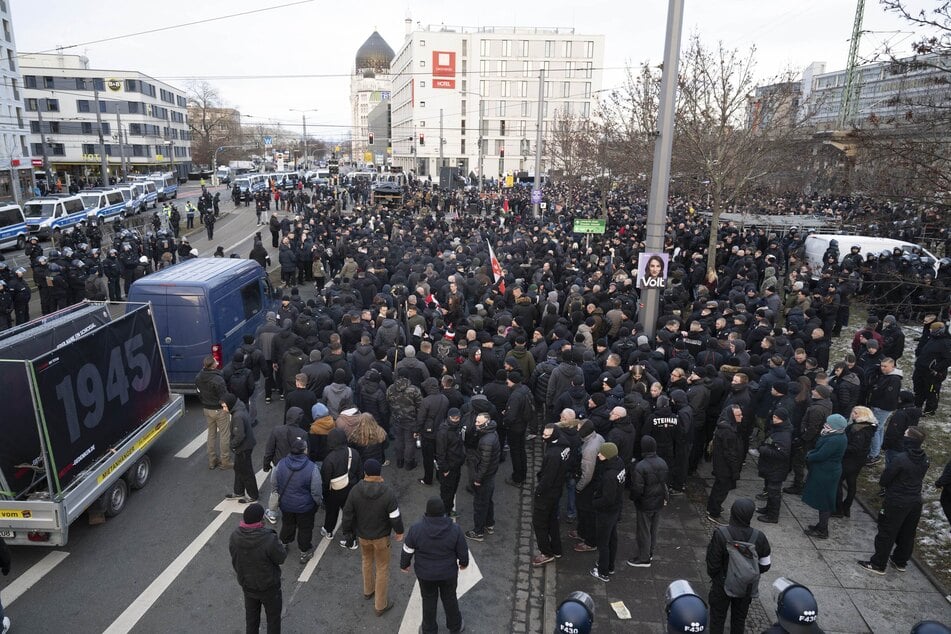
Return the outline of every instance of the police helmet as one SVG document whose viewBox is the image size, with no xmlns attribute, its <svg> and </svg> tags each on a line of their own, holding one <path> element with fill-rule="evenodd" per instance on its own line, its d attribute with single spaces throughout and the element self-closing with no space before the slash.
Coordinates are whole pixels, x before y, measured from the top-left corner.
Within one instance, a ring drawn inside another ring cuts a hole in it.
<svg viewBox="0 0 951 634">
<path fill-rule="evenodd" d="M 814 596 L 809 589 L 804 586 L 784 577 L 780 577 L 773 584 L 774 589 L 779 590 L 776 612 L 780 624 L 788 634 L 806 634 L 818 631 L 817 621 L 818 611 L 818 606 Z"/>
<path fill-rule="evenodd" d="M 62 251 L 62 255 L 67 259 L 71 258 L 74 252 L 72 248 L 68 247 L 64 247 Z"/>
<path fill-rule="evenodd" d="M 861 246 L 859 245 L 852 245 L 851 248 L 851 250 L 861 250 Z"/>
<path fill-rule="evenodd" d="M 594 603 L 590 596 L 584 592 L 577 591 L 570 594 L 559 606 L 556 612 L 556 632 L 569 632 L 573 634 L 587 634 L 591 632 L 594 620 Z"/>
<path fill-rule="evenodd" d="M 951 257 L 945 257 L 940 260 L 939 261 L 939 266 L 940 268 L 944 268 L 951 267 Z"/>
<path fill-rule="evenodd" d="M 62 255 L 60 253 L 57 249 L 52 249 L 49 253 L 49 258 L 53 259 L 58 258 Z"/>
<path fill-rule="evenodd" d="M 125 241 L 122 245 L 123 251 L 131 251 L 132 248 L 130 244 L 126 242 Z"/>
<path fill-rule="evenodd" d="M 919 622 L 914 625 L 911 631 L 911 634 L 951 634 L 951 628 L 937 621 L 929 620 L 925 620 Z"/>
<path fill-rule="evenodd" d="M 829 246 L 832 247 L 838 247 L 838 243 L 837 239 L 831 239 L 829 243 Z"/>
<path fill-rule="evenodd" d="M 39 242 L 39 240 L 38 236 L 35 235 L 30 237 L 30 241 L 33 242 Z"/>
<path fill-rule="evenodd" d="M 4 287 L 6 286 L 6 282 L 2 279 L 0 279 L 0 288 Z"/>
<path fill-rule="evenodd" d="M 110 248 L 108 252 L 108 255 L 111 256 L 117 256 L 118 254 L 117 250 L 114 248 Z"/>
<path fill-rule="evenodd" d="M 149 261 L 148 257 L 144 255 L 139 258 L 139 262 L 143 264 L 147 264 Z"/>
<path fill-rule="evenodd" d="M 96 248 L 94 248 L 90 251 L 90 255 L 93 257 L 98 257 L 100 254 L 100 249 Z"/>
<path fill-rule="evenodd" d="M 48 260 L 49 259 L 45 256 L 39 256 L 37 259 L 38 264 L 43 265 L 47 264 Z"/>
<path fill-rule="evenodd" d="M 19 275 L 25 275 L 26 271 L 26 269 L 22 266 L 17 268 L 14 272 Z"/>
<path fill-rule="evenodd" d="M 7 269 L 8 267 L 5 261 L 0 261 L 0 271 L 3 271 Z"/>
<path fill-rule="evenodd" d="M 69 264 L 75 268 L 82 268 L 86 265 L 85 264 L 82 260 L 78 259 L 74 259 Z"/>
<path fill-rule="evenodd" d="M 77 245 L 77 250 L 84 252 L 88 250 L 89 246 L 87 243 L 79 243 L 81 244 Z"/>
<path fill-rule="evenodd" d="M 51 263 L 48 268 L 49 273 L 58 273 L 62 271 L 62 267 L 59 264 L 55 263 Z"/>
<path fill-rule="evenodd" d="M 693 633 L 702 633 L 707 631 L 708 619 L 708 612 L 706 604 L 700 596 L 696 594 L 687 580 L 676 580 L 669 585 L 666 591 L 666 604 L 667 630 L 669 634 L 686 632 Z"/>
<path fill-rule="evenodd" d="M 884 250 L 880 252 L 879 257 L 882 258 L 888 258 L 892 255 L 891 251 L 887 250 Z"/>
</svg>

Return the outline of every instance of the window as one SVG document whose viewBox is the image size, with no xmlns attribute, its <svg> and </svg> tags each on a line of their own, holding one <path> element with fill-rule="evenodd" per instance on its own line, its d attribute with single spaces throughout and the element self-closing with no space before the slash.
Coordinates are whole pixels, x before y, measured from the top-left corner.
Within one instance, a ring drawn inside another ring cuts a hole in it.
<svg viewBox="0 0 951 634">
<path fill-rule="evenodd" d="M 501 156 L 504 152 L 505 147 L 505 143 L 504 140 L 497 140 L 496 145 L 496 154 L 500 155 Z"/>
<path fill-rule="evenodd" d="M 504 101 L 498 101 L 497 106 L 497 115 L 500 116 L 505 116 L 506 112 L 506 102 Z"/>
<path fill-rule="evenodd" d="M 137 114 L 141 111 L 139 107 L 141 105 L 137 102 L 127 102 L 128 113 L 133 114 Z"/>
<path fill-rule="evenodd" d="M 499 132 L 500 136 L 505 136 L 506 132 L 506 121 L 501 119 L 500 123 Z"/>
<path fill-rule="evenodd" d="M 480 42 L 480 55 L 483 57 L 487 57 L 489 54 L 489 40 L 483 38 Z"/>
<path fill-rule="evenodd" d="M 48 76 L 44 76 L 46 77 L 43 77 L 43 82 L 44 88 L 46 88 L 50 89 L 54 88 L 54 81 L 53 77 Z"/>
<path fill-rule="evenodd" d="M 507 71 L 507 62 L 503 60 L 498 62 L 497 67 L 497 76 L 504 77 Z"/>
<path fill-rule="evenodd" d="M 480 87 L 479 92 L 480 94 L 483 98 L 488 96 L 486 89 L 486 81 L 482 80 L 481 82 L 480 80 Z"/>
<path fill-rule="evenodd" d="M 550 61 L 546 60 L 543 62 L 542 71 L 543 69 L 545 75 L 548 76 L 550 75 Z"/>
<path fill-rule="evenodd" d="M 61 143 L 46 143 L 47 154 L 53 156 L 65 156 L 65 146 Z M 40 143 L 31 144 L 31 153 L 38 156 L 42 154 L 43 150 Z"/>
<path fill-rule="evenodd" d="M 461 102 L 461 106 L 460 111 L 462 115 L 465 115 L 467 111 L 467 100 L 462 98 Z"/>
<path fill-rule="evenodd" d="M 136 80 L 127 79 L 125 82 L 125 88 L 126 92 L 139 92 L 139 82 Z"/>
<path fill-rule="evenodd" d="M 49 112 L 59 112 L 59 103 L 58 99 L 45 99 L 45 110 Z"/>
<path fill-rule="evenodd" d="M 421 80 L 419 83 L 419 87 L 421 88 L 425 88 L 426 86 L 426 82 L 425 80 Z"/>
<path fill-rule="evenodd" d="M 241 290 L 241 298 L 244 311 L 244 319 L 247 320 L 252 318 L 260 312 L 262 307 L 262 294 L 260 286 L 260 281 L 256 280 L 244 286 Z"/>
<path fill-rule="evenodd" d="M 521 56 L 524 57 L 528 57 L 529 53 L 529 41 L 527 40 L 522 40 L 521 43 Z"/>
<path fill-rule="evenodd" d="M 484 60 L 480 60 L 480 74 L 484 76 L 487 74 L 488 66 L 488 61 L 483 59 Z"/>
<path fill-rule="evenodd" d="M 460 124 L 460 132 L 463 137 L 466 133 L 466 121 L 465 119 L 461 119 Z"/>
<path fill-rule="evenodd" d="M 128 134 L 136 136 L 142 136 L 142 128 L 141 124 L 137 123 L 129 124 Z"/>
<path fill-rule="evenodd" d="M 522 66 L 522 76 L 525 77 L 529 77 L 531 72 L 530 69 L 529 62 L 527 61 L 523 61 Z"/>
<path fill-rule="evenodd" d="M 30 129 L 31 133 L 36 134 L 40 133 L 40 130 L 39 121 L 30 121 Z"/>
<path fill-rule="evenodd" d="M 90 102 L 87 100 L 77 100 L 77 111 L 82 113 L 86 113 L 90 112 Z"/>
<path fill-rule="evenodd" d="M 422 108 L 426 107 L 426 102 L 424 101 L 420 101 L 419 104 L 420 108 Z"/>
<path fill-rule="evenodd" d="M 572 56 L 572 41 L 564 41 L 562 48 L 562 56 L 567 58 Z"/>
<path fill-rule="evenodd" d="M 419 66 L 422 68 L 423 68 L 427 65 L 426 64 L 425 60 L 420 60 L 419 62 Z"/>
<path fill-rule="evenodd" d="M 590 116 L 590 102 L 583 102 L 582 105 L 582 109 L 581 116 L 585 118 L 589 118 Z"/>
<path fill-rule="evenodd" d="M 464 78 L 461 82 L 461 91 L 464 92 L 467 90 L 467 80 L 465 79 Z"/>
<path fill-rule="evenodd" d="M 502 40 L 502 56 L 507 57 L 511 56 L 511 40 Z"/>
<path fill-rule="evenodd" d="M 92 129 L 92 123 L 88 122 L 81 122 L 81 132 L 85 135 L 92 134 L 93 130 Z"/>
<path fill-rule="evenodd" d="M 76 90 L 85 90 L 86 88 L 86 80 L 83 78 L 76 77 L 78 78 L 75 78 L 75 86 Z"/>
<path fill-rule="evenodd" d="M 519 95 L 517 96 L 523 97 L 527 97 L 528 91 L 528 81 L 520 81 L 519 84 Z"/>
<path fill-rule="evenodd" d="M 526 134 L 527 126 L 527 124 L 525 120 L 523 120 L 519 122 L 519 129 L 518 136 L 524 138 Z"/>
<path fill-rule="evenodd" d="M 589 78 L 589 80 L 592 76 L 593 64 L 592 62 L 586 62 L 585 65 L 585 78 Z"/>
<path fill-rule="evenodd" d="M 466 139 L 461 139 L 460 148 L 460 153 L 464 155 L 466 152 Z"/>
<path fill-rule="evenodd" d="M 35 98 L 27 98 L 23 101 L 25 101 L 25 107 L 27 111 L 33 112 L 38 110 L 38 100 Z"/>
<path fill-rule="evenodd" d="M 565 61 L 565 73 L 564 77 L 569 80 L 572 76 L 573 70 L 573 64 L 571 61 L 567 61 L 566 63 Z"/>
<path fill-rule="evenodd" d="M 584 96 L 586 99 L 590 99 L 592 95 L 591 83 L 586 81 L 584 91 Z"/>
<path fill-rule="evenodd" d="M 562 85 L 562 97 L 567 97 L 571 96 L 571 86 L 570 82 L 563 82 Z"/>
<path fill-rule="evenodd" d="M 544 97 L 548 98 L 549 97 L 551 96 L 551 83 L 550 81 L 546 81 L 545 83 L 544 81 Z"/>
<path fill-rule="evenodd" d="M 425 127 L 426 125 L 426 121 L 424 120 L 422 120 L 418 122 L 419 127 Z M 424 106 L 424 101 L 423 104 Z"/>
<path fill-rule="evenodd" d="M 521 115 L 522 117 L 526 117 L 530 116 L 529 113 L 529 102 L 527 101 L 522 101 L 521 104 Z"/>
<path fill-rule="evenodd" d="M 467 47 L 468 42 L 465 38 L 462 41 L 462 55 L 463 57 L 467 56 L 467 55 L 468 45 Z"/>
<path fill-rule="evenodd" d="M 25 88 L 36 88 L 37 86 L 36 76 L 30 75 L 26 75 L 28 76 L 24 76 Z"/>
<path fill-rule="evenodd" d="M 510 84 L 513 82 L 501 81 L 502 97 L 510 97 Z"/>
<path fill-rule="evenodd" d="M 594 41 L 587 41 L 585 45 L 585 57 L 589 58 L 593 58 L 594 52 Z"/>
<path fill-rule="evenodd" d="M 546 40 L 544 48 L 544 57 L 550 57 L 554 56 L 554 40 Z"/>
<path fill-rule="evenodd" d="M 150 157 L 150 150 L 149 146 L 136 144 L 132 146 L 132 155 L 135 157 Z"/>
<path fill-rule="evenodd" d="M 419 46 L 421 47 L 425 47 L 426 45 L 426 41 L 424 40 L 419 40 Z"/>
<path fill-rule="evenodd" d="M 105 82 L 104 78 L 94 78 L 92 79 L 94 89 L 100 91 L 105 91 Z"/>
<path fill-rule="evenodd" d="M 461 61 L 461 74 L 465 75 L 466 73 L 467 75 L 467 60 L 463 59 Z"/>
</svg>

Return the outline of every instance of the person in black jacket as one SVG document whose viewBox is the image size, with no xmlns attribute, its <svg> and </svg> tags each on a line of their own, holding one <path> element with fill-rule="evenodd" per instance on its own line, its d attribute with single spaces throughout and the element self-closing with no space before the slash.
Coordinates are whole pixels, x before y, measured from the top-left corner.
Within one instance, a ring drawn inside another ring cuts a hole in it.
<svg viewBox="0 0 951 634">
<path fill-rule="evenodd" d="M 637 439 L 637 433 L 627 414 L 625 408 L 621 406 L 615 406 L 610 413 L 611 428 L 605 440 L 612 442 L 618 447 L 619 455 L 626 469 L 630 475 L 634 466 L 634 456 Z M 630 476 L 627 480 L 627 489 L 631 484 Z"/>
<path fill-rule="evenodd" d="M 465 627 L 458 605 L 456 590 L 459 570 L 465 570 L 469 562 L 469 553 L 467 543 L 459 526 L 446 516 L 446 509 L 440 497 L 431 497 L 427 502 L 425 516 L 410 528 L 406 534 L 401 554 L 400 568 L 404 573 L 408 573 L 415 557 L 415 572 L 419 583 L 422 602 L 422 632 L 437 632 L 437 601 L 441 597 L 446 617 L 446 626 L 451 633 L 461 632 Z"/>
<path fill-rule="evenodd" d="M 936 488 L 940 488 L 942 492 L 940 499 L 941 506 L 947 520 L 951 523 L 951 459 L 945 466 L 942 475 L 936 480 L 935 484 Z"/>
<path fill-rule="evenodd" d="M 417 411 L 417 432 L 416 436 L 420 441 L 424 476 L 418 481 L 422 484 L 431 485 L 433 481 L 435 454 L 435 439 L 437 431 L 445 419 L 449 408 L 448 398 L 442 393 L 437 378 L 429 377 L 422 382 L 422 389 L 423 397 Z"/>
<path fill-rule="evenodd" d="M 935 321 L 928 326 L 928 334 L 927 338 L 923 336 L 916 355 L 912 380 L 915 394 L 915 404 L 923 408 L 925 415 L 934 414 L 937 408 L 941 386 L 948 374 L 948 369 L 951 364 L 951 338 L 943 322 Z"/>
<path fill-rule="evenodd" d="M 641 438 L 641 449 L 642 459 L 634 465 L 630 496 L 637 510 L 636 538 L 638 550 L 637 556 L 628 559 L 627 564 L 632 567 L 646 568 L 651 566 L 652 558 L 655 547 L 660 517 L 660 512 L 667 503 L 669 498 L 667 486 L 668 464 L 656 454 L 656 443 L 652 436 L 646 435 Z"/>
<path fill-rule="evenodd" d="M 877 420 L 869 408 L 862 406 L 856 406 L 851 413 L 850 422 L 845 431 L 847 442 L 846 450 L 842 460 L 842 473 L 839 485 L 836 490 L 836 510 L 832 516 L 841 518 L 850 516 L 850 510 L 857 491 L 857 478 L 864 465 L 872 439 L 877 427 Z M 842 493 L 844 487 L 846 494 L 844 499 Z"/>
<path fill-rule="evenodd" d="M 532 524 L 540 553 L 532 559 L 532 566 L 542 566 L 563 555 L 558 514 L 560 497 L 565 485 L 571 452 L 567 439 L 559 433 L 557 425 L 548 423 L 543 431 L 543 437 L 545 448 L 540 470 L 536 475 L 537 481 L 534 496 Z"/>
<path fill-rule="evenodd" d="M 727 595 L 724 588 L 729 559 L 725 532 L 734 540 L 754 543 L 756 550 L 760 575 L 767 572 L 771 565 L 771 547 L 765 535 L 749 526 L 755 507 L 754 502 L 747 498 L 738 498 L 732 505 L 729 525 L 725 528 L 718 528 L 714 530 L 707 548 L 706 559 L 706 567 L 711 580 L 708 600 L 709 606 L 709 631 L 713 634 L 723 634 L 727 615 L 730 612 L 730 632 L 744 632 L 746 619 L 752 598 L 753 587 L 745 597 L 732 598 Z"/>
<path fill-rule="evenodd" d="M 215 358 L 209 355 L 203 359 L 203 369 L 198 373 L 195 382 L 207 426 L 207 448 L 209 469 L 229 469 L 233 467 L 230 449 L 230 422 L 226 412 L 223 412 L 220 403 L 227 392 L 227 388 Z"/>
<path fill-rule="evenodd" d="M 477 442 L 475 460 L 473 471 L 473 484 L 474 488 L 473 511 L 474 528 L 466 532 L 465 537 L 477 541 L 484 541 L 485 533 L 493 534 L 495 521 L 493 496 L 496 475 L 498 471 L 501 448 L 496 423 L 485 413 L 479 413 L 475 419 Z"/>
<path fill-rule="evenodd" d="M 362 477 L 363 469 L 359 452 L 348 446 L 346 433 L 343 429 L 335 428 L 328 433 L 329 452 L 320 465 L 325 511 L 325 520 L 320 533 L 328 540 L 333 538 L 333 532 L 336 526 L 339 513 L 346 503 L 350 491 Z M 340 541 L 341 546 L 355 550 L 357 546 L 355 539 Z"/>
<path fill-rule="evenodd" d="M 742 446 L 738 429 L 742 422 L 744 414 L 741 406 L 737 404 L 727 408 L 719 421 L 713 438 L 712 463 L 712 469 L 714 481 L 709 494 L 707 504 L 708 518 L 715 523 L 723 525 L 722 516 L 722 505 L 728 494 L 735 486 L 740 474 L 740 468 L 743 458 Z"/>
<path fill-rule="evenodd" d="M 756 497 L 766 500 L 766 505 L 758 510 L 761 514 L 757 518 L 760 522 L 777 523 L 781 507 L 782 485 L 789 472 L 792 447 L 792 428 L 789 412 L 784 409 L 776 409 L 771 418 L 771 425 L 766 429 L 767 437 L 759 448 L 758 473 L 764 480 L 764 492 Z"/>
<path fill-rule="evenodd" d="M 264 510 L 260 504 L 252 503 L 244 510 L 242 521 L 230 536 L 229 551 L 238 582 L 244 593 L 246 633 L 259 632 L 262 606 L 265 610 L 268 634 L 278 634 L 281 629 L 282 595 L 281 588 L 281 565 L 286 560 L 287 552 L 274 530 L 265 528 L 263 524 Z"/>
<path fill-rule="evenodd" d="M 922 416 L 922 410 L 914 404 L 915 396 L 911 390 L 904 389 L 899 394 L 898 407 L 888 419 L 885 428 L 882 447 L 885 454 L 886 468 L 898 454 L 904 451 L 903 442 L 905 432 L 908 427 L 917 426 Z"/>
<path fill-rule="evenodd" d="M 885 493 L 874 544 L 875 551 L 870 560 L 857 562 L 862 568 L 883 576 L 889 560 L 898 571 L 904 571 L 913 550 L 915 537 L 922 510 L 922 487 L 924 478 L 930 466 L 930 460 L 921 447 L 926 435 L 919 427 L 910 427 L 905 431 L 904 442 L 905 451 L 897 456 L 881 475 L 879 482 Z"/>
<path fill-rule="evenodd" d="M 440 485 L 440 496 L 447 511 L 453 518 L 457 515 L 454 509 L 454 501 L 460 480 L 462 467 L 465 463 L 466 454 L 461 431 L 461 414 L 459 408 L 449 408 L 446 419 L 440 426 L 436 433 L 435 448 L 435 454 L 436 468 Z"/>
<path fill-rule="evenodd" d="M 222 397 L 221 406 L 223 411 L 230 416 L 230 435 L 229 444 L 234 456 L 234 480 L 233 493 L 225 497 L 238 499 L 239 503 L 257 502 L 259 493 L 252 463 L 252 451 L 256 443 L 251 423 L 243 403 L 234 394 L 228 393 Z"/>
<path fill-rule="evenodd" d="M 510 394 L 502 414 L 512 465 L 512 476 L 506 479 L 506 483 L 515 486 L 520 486 L 525 482 L 527 475 L 526 433 L 528 425 L 535 417 L 535 412 L 532 394 L 528 387 L 523 384 L 523 375 L 519 370 L 514 370 L 507 375 L 507 384 Z"/>
<path fill-rule="evenodd" d="M 592 503 L 596 516 L 598 559 L 597 566 L 590 571 L 590 575 L 604 582 L 610 581 L 609 575 L 614 573 L 617 553 L 617 525 L 620 515 L 626 478 L 625 466 L 618 456 L 618 448 L 614 443 L 606 442 L 600 446 L 596 471 L 595 491 Z"/>
</svg>

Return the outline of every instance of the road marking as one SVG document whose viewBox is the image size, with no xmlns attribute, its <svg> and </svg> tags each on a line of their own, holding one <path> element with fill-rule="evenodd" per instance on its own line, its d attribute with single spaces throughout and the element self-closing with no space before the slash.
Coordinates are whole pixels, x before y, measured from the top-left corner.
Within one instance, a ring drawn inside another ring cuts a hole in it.
<svg viewBox="0 0 951 634">
<path fill-rule="evenodd" d="M 242 513 L 246 506 L 234 500 L 225 500 L 214 507 L 219 513 L 193 541 L 158 576 L 105 631 L 105 634 L 127 634 L 149 610 L 208 542 L 234 513 Z M 267 475 L 262 469 L 255 475 L 260 485 Z"/>
<path fill-rule="evenodd" d="M 70 553 L 63 551 L 52 551 L 5 587 L 0 593 L 0 604 L 7 607 L 15 601 L 66 558 Z"/>
<path fill-rule="evenodd" d="M 418 579 L 414 584 L 413 590 L 402 619 L 398 634 L 417 634 L 422 623 L 422 602 Z M 475 586 L 483 577 L 483 576 L 470 549 L 469 556 L 469 564 L 466 569 L 459 571 L 456 594 L 459 599 Z"/>
<path fill-rule="evenodd" d="M 177 453 L 176 452 L 175 457 L 185 459 L 189 458 L 204 445 L 206 444 L 207 436 L 207 431 L 203 431 L 197 435 L 195 439 L 194 439 L 184 447 Z"/>
</svg>

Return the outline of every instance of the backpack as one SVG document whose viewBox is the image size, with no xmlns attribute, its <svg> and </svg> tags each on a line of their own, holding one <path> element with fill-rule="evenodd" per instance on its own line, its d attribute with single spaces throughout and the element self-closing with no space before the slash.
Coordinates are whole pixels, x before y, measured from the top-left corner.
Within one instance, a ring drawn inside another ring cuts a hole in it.
<svg viewBox="0 0 951 634">
<path fill-rule="evenodd" d="M 585 418 L 587 414 L 587 407 L 588 395 L 586 394 L 580 398 L 571 398 L 571 407 L 575 412 L 577 419 L 581 420 Z"/>
<path fill-rule="evenodd" d="M 733 539 L 727 526 L 718 528 L 726 541 L 726 549 L 728 556 L 728 565 L 723 585 L 725 594 L 731 598 L 758 597 L 758 587 L 760 575 L 759 566 L 759 557 L 755 545 L 760 532 L 754 528 L 748 542 Z"/>
</svg>

